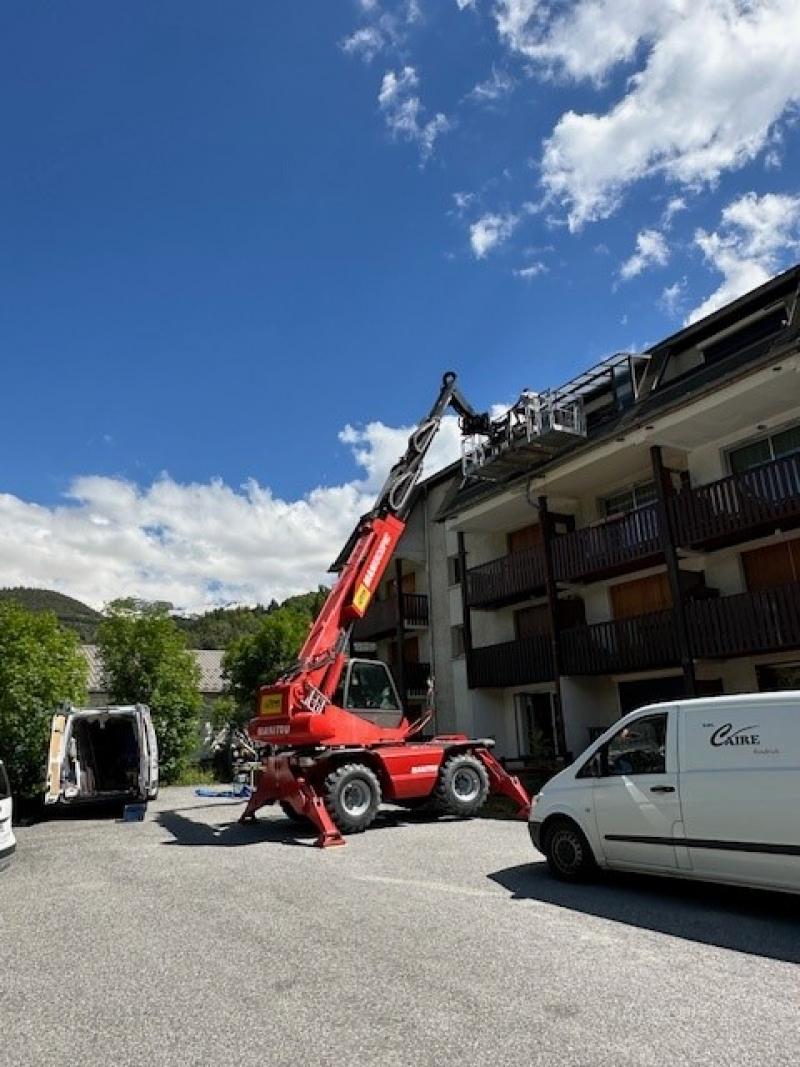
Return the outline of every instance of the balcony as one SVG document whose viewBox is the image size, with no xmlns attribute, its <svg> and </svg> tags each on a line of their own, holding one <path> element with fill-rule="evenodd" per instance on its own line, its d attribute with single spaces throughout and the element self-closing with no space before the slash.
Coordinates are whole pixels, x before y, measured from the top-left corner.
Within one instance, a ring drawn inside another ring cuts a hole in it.
<svg viewBox="0 0 800 1067">
<path fill-rule="evenodd" d="M 467 575 L 467 596 L 469 606 L 475 608 L 494 609 L 527 599 L 544 591 L 544 554 L 540 545 L 531 548 L 512 553 L 468 570 Z"/>
<path fill-rule="evenodd" d="M 467 656 L 468 684 L 470 688 L 487 687 L 501 687 L 550 681 L 554 678 L 550 638 L 545 634 L 474 649 Z"/>
<path fill-rule="evenodd" d="M 720 547 L 769 533 L 778 528 L 788 528 L 800 524 L 800 453 L 764 463 L 740 474 L 735 474 L 705 485 L 685 489 L 669 499 L 675 538 L 679 545 L 698 548 Z"/>
<path fill-rule="evenodd" d="M 638 616 L 568 629 L 561 633 L 561 644 L 563 673 L 567 675 L 598 675 L 673 667 L 680 659 L 672 609 Z"/>
<path fill-rule="evenodd" d="M 800 647 L 800 582 L 782 586 L 713 599 L 692 601 L 687 604 L 687 623 L 694 654 L 702 658 L 722 658 L 773 652 Z"/>
<path fill-rule="evenodd" d="M 657 505 L 648 505 L 595 526 L 581 528 L 555 538 L 552 543 L 554 577 L 559 581 L 579 582 L 609 577 L 656 564 L 663 558 L 658 511 Z"/>
<path fill-rule="evenodd" d="M 399 621 L 399 607 L 397 596 L 384 600 L 373 600 L 369 607 L 366 615 L 355 623 L 353 631 L 353 640 L 358 641 L 372 640 L 393 634 L 397 629 Z M 405 629 L 419 629 L 428 626 L 428 597 L 422 594 L 402 593 L 403 623 Z"/>
</svg>

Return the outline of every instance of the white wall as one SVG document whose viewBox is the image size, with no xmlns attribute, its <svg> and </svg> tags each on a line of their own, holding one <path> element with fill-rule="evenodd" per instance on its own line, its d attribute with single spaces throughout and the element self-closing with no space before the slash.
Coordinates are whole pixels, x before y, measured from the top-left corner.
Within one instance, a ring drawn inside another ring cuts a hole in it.
<svg viewBox="0 0 800 1067">
<path fill-rule="evenodd" d="M 619 701 L 617 685 L 611 677 L 593 677 L 574 676 L 561 678 L 562 707 L 567 745 L 575 757 L 589 744 L 588 727 L 610 726 L 619 716 Z"/>
</svg>

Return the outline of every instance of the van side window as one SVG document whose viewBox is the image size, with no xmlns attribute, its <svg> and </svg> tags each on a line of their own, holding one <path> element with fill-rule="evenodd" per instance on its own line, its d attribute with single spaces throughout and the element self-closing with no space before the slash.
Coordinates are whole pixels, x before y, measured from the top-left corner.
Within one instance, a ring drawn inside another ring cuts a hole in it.
<svg viewBox="0 0 800 1067">
<path fill-rule="evenodd" d="M 605 746 L 604 776 L 612 776 L 646 774 L 662 774 L 666 772 L 665 744 L 666 740 L 667 713 L 640 718 L 625 726 L 614 735 Z"/>
</svg>

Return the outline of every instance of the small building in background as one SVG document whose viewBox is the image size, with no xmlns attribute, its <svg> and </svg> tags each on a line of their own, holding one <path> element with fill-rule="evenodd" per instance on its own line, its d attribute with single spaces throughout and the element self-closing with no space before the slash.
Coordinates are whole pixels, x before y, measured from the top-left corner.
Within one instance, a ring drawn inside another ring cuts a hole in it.
<svg viewBox="0 0 800 1067">
<path fill-rule="evenodd" d="M 204 705 L 199 717 L 204 718 L 211 707 L 223 694 L 224 686 L 222 675 L 222 658 L 225 650 L 215 649 L 197 649 L 192 651 L 200 671 L 200 680 L 199 687 Z M 89 667 L 89 675 L 87 683 L 89 707 L 103 707 L 109 703 L 109 695 L 104 684 L 102 659 L 98 646 L 93 644 L 85 644 L 80 647 Z"/>
</svg>

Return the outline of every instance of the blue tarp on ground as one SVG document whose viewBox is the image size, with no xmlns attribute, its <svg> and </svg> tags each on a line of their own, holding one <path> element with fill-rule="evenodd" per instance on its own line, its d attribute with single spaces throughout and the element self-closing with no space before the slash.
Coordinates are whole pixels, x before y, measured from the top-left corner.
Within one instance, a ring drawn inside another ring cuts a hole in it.
<svg viewBox="0 0 800 1067">
<path fill-rule="evenodd" d="M 238 785 L 231 789 L 216 789 L 209 787 L 199 787 L 195 789 L 195 794 L 200 797 L 211 798 L 235 798 L 240 799 L 249 798 L 253 791 L 251 787 L 243 784 L 244 785 Z"/>
</svg>

